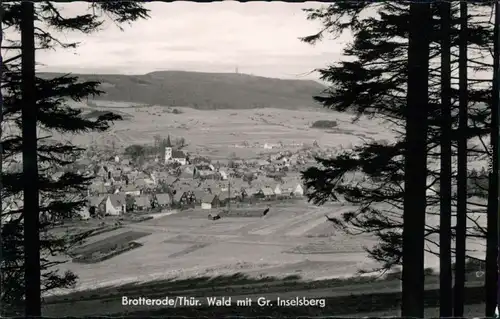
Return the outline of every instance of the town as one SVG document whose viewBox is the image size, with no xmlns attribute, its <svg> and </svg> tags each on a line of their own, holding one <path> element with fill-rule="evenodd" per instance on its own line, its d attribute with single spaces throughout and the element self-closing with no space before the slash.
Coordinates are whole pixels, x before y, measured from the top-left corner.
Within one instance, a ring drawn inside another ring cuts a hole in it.
<svg viewBox="0 0 500 319">
<path fill-rule="evenodd" d="M 300 170 L 306 166 L 320 150 L 316 148 L 302 148 L 295 152 L 278 150 L 260 159 L 245 160 L 241 159 L 213 160 L 209 158 L 181 151 L 182 146 L 172 145 L 169 136 L 155 147 L 158 152 L 144 152 L 145 146 L 133 145 L 126 148 L 123 153 L 114 155 L 107 151 L 95 152 L 91 158 L 80 159 L 68 169 L 94 178 L 87 192 L 88 204 L 79 214 L 81 219 L 98 218 L 134 213 L 139 214 L 158 213 L 170 210 L 184 210 L 198 207 L 212 216 L 217 216 L 226 211 L 232 204 L 236 207 L 243 204 L 251 205 L 259 201 L 285 200 L 304 197 L 304 188 L 300 180 Z M 64 171 L 56 171 L 52 176 L 57 179 L 63 175 Z M 273 148 L 266 143 L 263 147 Z"/>
</svg>

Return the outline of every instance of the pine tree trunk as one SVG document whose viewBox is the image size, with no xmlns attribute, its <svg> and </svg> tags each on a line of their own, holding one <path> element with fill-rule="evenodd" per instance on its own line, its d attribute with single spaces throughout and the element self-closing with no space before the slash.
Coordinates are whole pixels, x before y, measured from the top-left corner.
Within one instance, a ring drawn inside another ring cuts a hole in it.
<svg viewBox="0 0 500 319">
<path fill-rule="evenodd" d="M 452 177 L 451 146 L 451 131 L 452 127 L 451 108 L 451 69 L 450 28 L 451 6 L 449 2 L 444 1 L 439 4 L 441 23 L 441 129 L 442 133 L 441 142 L 440 175 L 440 249 L 439 253 L 440 259 L 440 317 L 452 317 L 452 280 L 451 257 L 451 210 L 452 186 L 451 181 Z"/>
<path fill-rule="evenodd" d="M 500 34 L 499 30 L 500 18 L 500 7 L 497 1 L 495 7 L 494 44 L 494 54 L 493 59 L 494 63 L 493 78 L 492 106 L 491 113 L 491 132 L 490 141 L 492 154 L 491 169 L 489 177 L 487 218 L 486 255 L 486 271 L 485 282 L 486 302 L 485 317 L 493 317 L 498 298 L 497 294 L 498 274 L 497 256 L 498 252 L 498 232 L 499 196 L 499 159 L 498 155 L 499 149 L 499 127 L 500 87 L 499 83 L 500 69 Z"/>
<path fill-rule="evenodd" d="M 408 85 L 406 123 L 405 186 L 404 204 L 403 249 L 402 298 L 402 316 L 423 318 L 424 313 L 424 237 L 426 202 L 427 156 L 427 137 L 429 104 L 428 99 L 429 52 L 431 17 L 431 3 L 413 2 L 410 6 L 410 16 L 408 58 Z"/>
<path fill-rule="evenodd" d="M 467 106 L 468 102 L 467 77 L 467 5 L 465 1 L 460 3 L 460 18 L 459 51 L 459 117 L 458 140 L 457 177 L 457 207 L 456 230 L 456 250 L 454 300 L 454 311 L 453 315 L 456 317 L 463 317 L 464 311 L 465 271 L 466 243 L 466 227 L 467 205 Z"/>
<path fill-rule="evenodd" d="M 23 157 L 24 205 L 24 222 L 25 286 L 25 317 L 39 317 L 41 313 L 41 281 L 40 258 L 39 215 L 38 177 L 37 152 L 37 120 L 35 77 L 34 19 L 34 2 L 23 2 L 21 6 L 22 13 L 21 26 L 22 56 L 22 122 Z"/>
<path fill-rule="evenodd" d="M 0 51 L 0 202 L 3 201 L 3 180 L 2 182 L 3 174 L 3 149 L 2 145 L 3 139 L 3 133 L 2 129 L 3 119 L 3 95 L 1 89 L 3 77 L 4 66 L 2 54 Z M 4 283 L 2 268 L 3 270 L 3 236 L 2 238 L 3 225 L 2 221 L 3 215 L 3 205 L 0 204 L 0 317 L 2 317 L 4 312 L 3 302 L 4 298 L 3 291 L 3 281 Z M 2 24 L 4 12 L 2 1 L 0 0 L 0 30 L 2 30 Z M 2 46 L 3 40 L 3 32 L 0 32 L 0 47 Z"/>
</svg>

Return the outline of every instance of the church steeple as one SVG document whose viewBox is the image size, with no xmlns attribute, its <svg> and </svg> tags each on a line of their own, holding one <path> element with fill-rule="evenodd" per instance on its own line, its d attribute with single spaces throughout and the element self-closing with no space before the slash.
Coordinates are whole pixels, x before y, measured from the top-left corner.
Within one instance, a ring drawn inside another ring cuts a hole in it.
<svg viewBox="0 0 500 319">
<path fill-rule="evenodd" d="M 171 148 L 172 146 L 170 138 L 170 137 L 168 134 L 167 140 L 165 146 L 165 147 L 169 147 Z"/>
</svg>

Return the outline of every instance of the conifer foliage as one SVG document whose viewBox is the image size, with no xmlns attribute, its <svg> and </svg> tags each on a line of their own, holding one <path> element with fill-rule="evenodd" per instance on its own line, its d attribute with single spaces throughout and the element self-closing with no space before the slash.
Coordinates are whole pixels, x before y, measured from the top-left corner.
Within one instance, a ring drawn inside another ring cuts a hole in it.
<svg viewBox="0 0 500 319">
<path fill-rule="evenodd" d="M 330 83 L 330 88 L 314 99 L 326 108 L 341 112 L 351 112 L 355 120 L 363 116 L 375 118 L 391 129 L 395 139 L 391 142 L 364 141 L 362 145 L 340 152 L 332 158 L 315 158 L 319 166 L 306 169 L 302 175 L 311 201 L 320 205 L 328 201 L 342 200 L 352 204 L 354 209 L 332 220 L 335 226 L 350 234 L 371 234 L 378 238 L 378 245 L 367 248 L 370 257 L 381 263 L 381 270 L 388 270 L 402 265 L 402 245 L 404 182 L 404 153 L 406 149 L 406 103 L 408 76 L 409 3 L 356 1 L 352 2 L 338 2 L 319 9 L 307 9 L 308 19 L 320 21 L 323 27 L 319 33 L 302 38 L 305 42 L 313 44 L 329 36 L 336 36 L 344 32 L 351 32 L 354 38 L 343 50 L 344 59 L 318 70 L 323 81 Z M 486 58 L 492 51 L 493 24 L 490 20 L 491 4 L 484 2 L 479 4 L 470 4 L 468 38 L 468 117 L 471 124 L 466 131 L 468 141 L 468 161 L 488 161 L 491 155 L 487 138 L 490 132 L 491 79 L 478 77 L 476 71 L 491 72 L 493 67 Z M 441 68 L 440 64 L 441 44 L 440 16 L 438 6 L 432 6 L 432 30 L 429 57 L 429 101 L 427 145 L 427 220 L 439 221 L 439 170 L 441 133 Z M 458 53 L 460 25 L 458 3 L 452 3 L 450 18 L 451 76 L 452 86 L 450 90 L 452 156 L 457 156 L 458 124 Z M 425 227 L 426 251 L 438 255 L 439 223 L 427 223 Z M 473 238 L 486 238 L 486 229 L 468 217 L 467 235 Z M 487 208 L 485 204 L 474 202 L 475 206 Z M 475 177 L 469 176 L 468 180 L 473 184 Z M 454 190 L 452 198 L 455 203 L 456 194 Z M 456 182 L 454 178 L 452 187 L 456 189 Z"/>
<path fill-rule="evenodd" d="M 81 110 L 69 107 L 71 101 L 81 101 L 91 95 L 101 94 L 98 82 L 81 82 L 70 74 L 49 79 L 36 77 L 36 105 L 38 112 L 37 122 L 39 135 L 37 148 L 39 177 L 41 256 L 42 292 L 60 288 L 72 287 L 76 282 L 77 278 L 72 272 L 60 273 L 53 268 L 61 261 L 55 261 L 53 256 L 67 253 L 69 248 L 86 237 L 88 233 L 71 233 L 58 235 L 54 232 L 49 232 L 57 222 L 76 215 L 85 203 L 84 192 L 93 177 L 82 170 L 76 170 L 75 162 L 84 149 L 65 141 L 58 140 L 54 136 L 69 134 L 79 134 L 93 131 L 102 132 L 106 131 L 113 121 L 121 119 L 117 115 L 107 113 L 94 120 L 83 118 Z M 2 170 L 1 197 L 2 205 L 1 218 L 2 222 L 1 299 L 3 315 L 21 315 L 25 289 L 24 285 L 23 244 L 24 237 L 31 234 L 23 234 L 22 172 L 19 168 L 22 148 L 21 91 L 21 55 L 19 33 L 21 18 L 21 2 L 8 2 L 2 4 L 3 15 L 2 24 L 2 51 L 8 53 L 3 56 L 1 83 L 2 95 Z M 56 37 L 56 31 L 74 31 L 89 34 L 98 31 L 106 19 L 111 20 L 117 25 L 148 18 L 148 10 L 141 4 L 134 2 L 111 1 L 89 3 L 86 11 L 74 16 L 67 16 L 63 8 L 64 4 L 43 1 L 35 3 L 35 42 L 36 50 L 76 48 L 78 43 L 66 42 Z M 58 178 L 52 178 L 54 169 L 65 169 L 65 174 Z"/>
</svg>

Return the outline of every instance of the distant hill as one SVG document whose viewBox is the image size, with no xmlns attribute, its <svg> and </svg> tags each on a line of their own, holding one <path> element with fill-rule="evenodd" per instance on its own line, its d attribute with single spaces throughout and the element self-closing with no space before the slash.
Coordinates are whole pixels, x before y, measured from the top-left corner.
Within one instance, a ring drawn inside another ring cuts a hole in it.
<svg viewBox="0 0 500 319">
<path fill-rule="evenodd" d="M 232 73 L 209 73 L 174 71 L 160 71 L 141 75 L 97 74 L 74 74 L 84 81 L 91 80 L 101 82 L 101 90 L 107 92 L 96 99 L 101 100 L 127 102 L 143 104 L 190 107 L 203 110 L 216 109 L 242 109 L 271 107 L 275 108 L 296 109 L 315 106 L 319 107 L 313 100 L 312 96 L 320 94 L 325 88 L 322 84 L 311 80 L 287 80 Z M 41 77 L 52 77 L 58 75 L 57 73 L 40 73 Z"/>
</svg>

